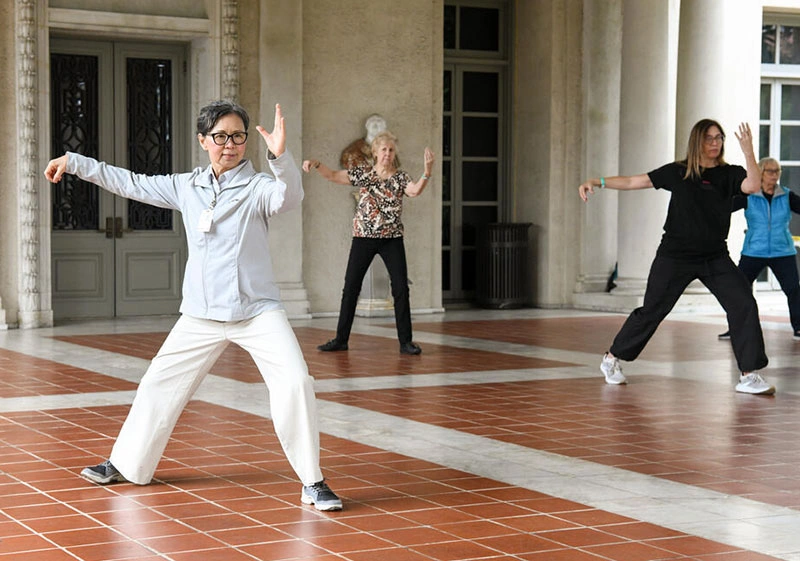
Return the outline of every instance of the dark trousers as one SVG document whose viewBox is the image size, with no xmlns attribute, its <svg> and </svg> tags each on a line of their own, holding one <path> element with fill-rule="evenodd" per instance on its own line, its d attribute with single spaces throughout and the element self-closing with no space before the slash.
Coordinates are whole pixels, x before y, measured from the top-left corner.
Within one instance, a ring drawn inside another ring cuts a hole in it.
<svg viewBox="0 0 800 561">
<path fill-rule="evenodd" d="M 403 238 L 367 238 L 353 237 L 346 272 L 338 322 L 336 338 L 342 342 L 348 341 L 364 277 L 375 255 L 380 255 L 386 266 L 390 277 L 394 308 L 396 327 L 400 344 L 412 342 L 412 332 L 406 259 Z"/>
<path fill-rule="evenodd" d="M 787 298 L 791 324 L 794 331 L 800 330 L 800 282 L 795 255 L 770 258 L 753 257 L 742 255 L 738 266 L 747 279 L 751 284 L 767 266 L 772 270 Z"/>
<path fill-rule="evenodd" d="M 638 357 L 662 320 L 666 317 L 690 282 L 698 278 L 717 299 L 727 314 L 733 350 L 740 370 L 746 373 L 766 367 L 768 361 L 765 352 L 757 305 L 752 293 L 751 285 L 729 257 L 725 255 L 708 261 L 693 262 L 661 256 L 655 258 L 649 274 L 643 305 L 632 312 L 617 335 L 610 349 L 611 353 L 621 359 L 631 361 Z"/>
</svg>

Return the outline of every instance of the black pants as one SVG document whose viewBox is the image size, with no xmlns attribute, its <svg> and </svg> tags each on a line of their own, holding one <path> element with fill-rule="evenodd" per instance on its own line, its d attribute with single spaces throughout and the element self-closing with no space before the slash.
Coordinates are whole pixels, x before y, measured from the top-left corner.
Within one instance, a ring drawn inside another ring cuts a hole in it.
<svg viewBox="0 0 800 561">
<path fill-rule="evenodd" d="M 367 238 L 353 237 L 346 272 L 338 322 L 336 338 L 342 342 L 348 341 L 364 277 L 375 255 L 380 255 L 386 266 L 390 277 L 397 331 L 400 344 L 412 342 L 412 336 L 407 267 L 403 238 Z"/>
<path fill-rule="evenodd" d="M 643 305 L 632 312 L 615 338 L 610 350 L 612 354 L 623 360 L 630 361 L 638 357 L 662 320 L 666 317 L 690 282 L 698 278 L 717 299 L 727 314 L 733 350 L 740 370 L 746 373 L 766 367 L 768 361 L 765 352 L 757 305 L 749 283 L 728 255 L 706 261 L 694 262 L 661 256 L 657 256 L 652 264 L 648 279 Z"/>
<path fill-rule="evenodd" d="M 743 272 L 749 283 L 753 282 L 766 266 L 772 270 L 787 298 L 791 324 L 794 331 L 800 330 L 800 283 L 795 255 L 770 258 L 753 257 L 742 255 L 738 267 Z"/>
</svg>

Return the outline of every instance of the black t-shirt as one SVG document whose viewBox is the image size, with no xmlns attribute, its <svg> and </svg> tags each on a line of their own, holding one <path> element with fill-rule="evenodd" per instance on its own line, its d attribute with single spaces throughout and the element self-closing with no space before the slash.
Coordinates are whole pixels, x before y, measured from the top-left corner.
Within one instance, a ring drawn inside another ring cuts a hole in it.
<svg viewBox="0 0 800 561">
<path fill-rule="evenodd" d="M 727 254 L 727 242 L 733 197 L 742 193 L 741 186 L 747 174 L 743 167 L 728 164 L 702 170 L 700 180 L 683 179 L 686 172 L 686 163 L 672 162 L 648 173 L 654 188 L 669 190 L 671 194 L 663 235 L 658 254 L 669 257 L 691 259 L 708 259 Z"/>
</svg>

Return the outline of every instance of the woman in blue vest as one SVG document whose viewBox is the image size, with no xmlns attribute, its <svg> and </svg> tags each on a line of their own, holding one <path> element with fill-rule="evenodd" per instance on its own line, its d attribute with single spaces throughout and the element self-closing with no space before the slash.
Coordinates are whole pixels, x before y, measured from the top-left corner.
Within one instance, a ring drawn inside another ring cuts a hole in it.
<svg viewBox="0 0 800 561">
<path fill-rule="evenodd" d="M 733 200 L 732 212 L 744 208 L 747 225 L 745 238 L 738 266 L 751 284 L 767 266 L 772 270 L 787 298 L 792 328 L 796 338 L 800 338 L 800 281 L 796 260 L 797 251 L 789 227 L 792 212 L 800 214 L 800 196 L 779 185 L 781 170 L 779 162 L 772 158 L 762 158 L 758 164 L 762 172 L 761 181 L 761 192 L 744 196 L 737 196 Z M 719 339 L 730 339 L 729 331 L 719 335 Z"/>
</svg>

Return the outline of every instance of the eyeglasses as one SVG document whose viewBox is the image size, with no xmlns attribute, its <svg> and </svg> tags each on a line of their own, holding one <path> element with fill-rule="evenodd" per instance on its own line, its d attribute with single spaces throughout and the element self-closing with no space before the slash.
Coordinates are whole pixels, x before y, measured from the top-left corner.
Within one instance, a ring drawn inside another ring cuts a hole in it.
<svg viewBox="0 0 800 561">
<path fill-rule="evenodd" d="M 776 168 L 765 168 L 763 171 L 763 173 L 773 174 L 777 175 L 780 174 L 781 170 L 780 168 L 774 169 Z"/>
<path fill-rule="evenodd" d="M 211 137 L 214 143 L 219 146 L 223 146 L 228 143 L 228 139 L 231 139 L 235 145 L 241 145 L 245 143 L 248 136 L 248 132 L 236 132 L 232 134 L 228 134 L 221 132 L 213 133 L 206 135 Z"/>
<path fill-rule="evenodd" d="M 724 135 L 719 134 L 717 135 L 713 135 L 715 136 L 708 135 L 704 137 L 704 141 L 706 144 L 710 144 L 723 143 L 725 139 Z"/>
</svg>

